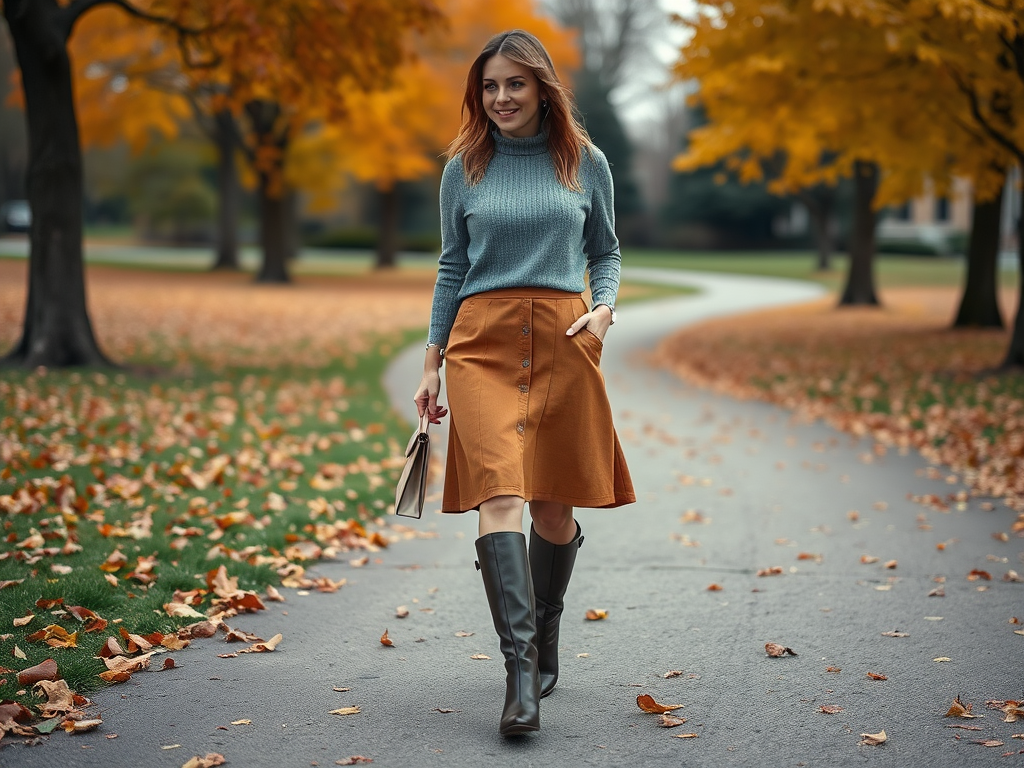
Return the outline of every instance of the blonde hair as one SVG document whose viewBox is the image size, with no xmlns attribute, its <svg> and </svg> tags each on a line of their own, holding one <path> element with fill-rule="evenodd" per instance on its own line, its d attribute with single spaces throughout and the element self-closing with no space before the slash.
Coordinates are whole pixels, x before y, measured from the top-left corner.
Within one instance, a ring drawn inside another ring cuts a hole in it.
<svg viewBox="0 0 1024 768">
<path fill-rule="evenodd" d="M 482 104 L 484 66 L 489 59 L 499 54 L 532 71 L 540 83 L 547 102 L 542 118 L 547 134 L 547 142 L 558 181 L 570 190 L 583 191 L 579 179 L 579 170 L 583 151 L 593 145 L 578 117 L 574 99 L 570 90 L 559 80 L 548 52 L 535 36 L 525 31 L 516 29 L 498 34 L 491 38 L 473 63 L 468 74 L 462 112 L 463 120 L 459 133 L 447 150 L 448 160 L 461 153 L 466 181 L 473 186 L 482 180 L 495 150 L 495 144 L 492 132 L 496 127 L 487 115 Z"/>
</svg>

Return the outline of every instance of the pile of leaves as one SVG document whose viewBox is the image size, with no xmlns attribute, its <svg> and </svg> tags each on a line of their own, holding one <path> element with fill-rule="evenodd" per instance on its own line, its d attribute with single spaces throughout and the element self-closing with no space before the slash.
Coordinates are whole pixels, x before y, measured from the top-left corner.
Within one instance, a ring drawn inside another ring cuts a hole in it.
<svg viewBox="0 0 1024 768">
<path fill-rule="evenodd" d="M 952 469 L 975 495 L 999 498 L 1017 512 L 1024 511 L 1024 374 L 992 374 L 1002 360 L 1009 340 L 1007 332 L 949 329 L 958 296 L 954 288 L 891 289 L 884 294 L 884 308 L 835 308 L 835 299 L 706 322 L 683 330 L 662 343 L 655 356 L 688 381 L 740 398 L 760 399 L 781 405 L 811 419 L 823 419 L 839 429 L 875 440 L 875 450 L 862 456 L 867 462 L 891 449 L 919 451 L 930 462 Z M 1013 306 L 1004 294 L 1003 306 Z"/>
<path fill-rule="evenodd" d="M 84 693 L 154 667 L 156 655 L 182 650 L 196 638 L 217 635 L 248 644 L 244 652 L 271 652 L 282 637 L 263 640 L 232 628 L 228 622 L 238 613 L 262 610 L 266 601 L 280 599 L 276 586 L 332 592 L 345 584 L 314 573 L 317 561 L 348 555 L 357 566 L 409 531 L 385 522 L 402 462 L 406 428 L 391 411 L 379 381 L 389 353 L 410 341 L 411 314 L 396 313 L 370 330 L 361 317 L 363 300 L 347 304 L 338 290 L 278 289 L 254 305 L 218 300 L 205 275 L 170 275 L 208 301 L 201 318 L 181 318 L 196 340 L 207 321 L 223 328 L 182 352 L 164 341 L 168 321 L 159 274 L 110 272 L 114 282 L 134 279 L 143 296 L 123 293 L 101 279 L 94 284 L 95 316 L 113 318 L 125 310 L 103 303 L 124 301 L 134 312 L 130 327 L 120 324 L 106 335 L 108 351 L 131 364 L 121 371 L 6 371 L 0 382 L 0 615 L 0 733 L 37 734 L 63 728 L 74 733 L 96 725 Z M 288 352 L 271 367 L 242 367 L 254 350 L 269 351 L 275 343 Z M 327 307 L 316 305 L 319 290 L 338 318 L 332 322 L 294 321 L 304 307 L 321 320 Z M 399 304 L 387 286 L 375 291 L 355 289 L 384 307 Z M 292 328 L 273 337 L 267 317 Z M 169 655 L 158 669 L 174 668 Z M 417 319 L 420 335 L 428 308 Z"/>
</svg>

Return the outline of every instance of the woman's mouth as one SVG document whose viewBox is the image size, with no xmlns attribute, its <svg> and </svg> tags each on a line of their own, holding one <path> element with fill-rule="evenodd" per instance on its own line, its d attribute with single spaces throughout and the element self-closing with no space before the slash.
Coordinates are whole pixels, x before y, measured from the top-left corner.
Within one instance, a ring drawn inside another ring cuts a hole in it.
<svg viewBox="0 0 1024 768">
<path fill-rule="evenodd" d="M 508 110 L 495 110 L 496 114 L 501 117 L 507 117 L 518 112 L 518 109 L 510 109 Z"/>
</svg>

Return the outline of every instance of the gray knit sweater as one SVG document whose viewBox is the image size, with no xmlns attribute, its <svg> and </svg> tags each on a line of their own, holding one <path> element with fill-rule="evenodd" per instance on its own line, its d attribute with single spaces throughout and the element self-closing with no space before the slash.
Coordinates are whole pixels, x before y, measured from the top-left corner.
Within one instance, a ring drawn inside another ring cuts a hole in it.
<svg viewBox="0 0 1024 768">
<path fill-rule="evenodd" d="M 431 314 L 429 341 L 445 347 L 462 299 L 476 293 L 503 288 L 542 287 L 575 292 L 584 291 L 584 271 L 588 270 L 593 303 L 614 306 L 619 283 L 620 255 L 614 225 L 612 180 L 607 160 L 597 147 L 584 151 L 579 172 L 583 193 L 571 191 L 558 182 L 544 133 L 528 138 L 508 139 L 495 132 L 495 151 L 482 181 L 472 187 L 466 181 L 460 156 L 447 162 L 441 179 L 440 196 L 442 246 Z"/>
</svg>

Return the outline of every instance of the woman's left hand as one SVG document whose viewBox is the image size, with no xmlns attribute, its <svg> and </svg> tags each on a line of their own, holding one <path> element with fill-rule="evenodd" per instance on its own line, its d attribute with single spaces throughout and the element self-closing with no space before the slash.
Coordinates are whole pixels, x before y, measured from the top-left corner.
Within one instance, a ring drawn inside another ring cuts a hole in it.
<svg viewBox="0 0 1024 768">
<path fill-rule="evenodd" d="M 570 326 L 566 333 L 567 336 L 572 336 L 584 328 L 586 328 L 603 342 L 605 336 L 611 324 L 611 311 L 607 305 L 601 304 L 592 311 L 584 314 Z"/>
</svg>

